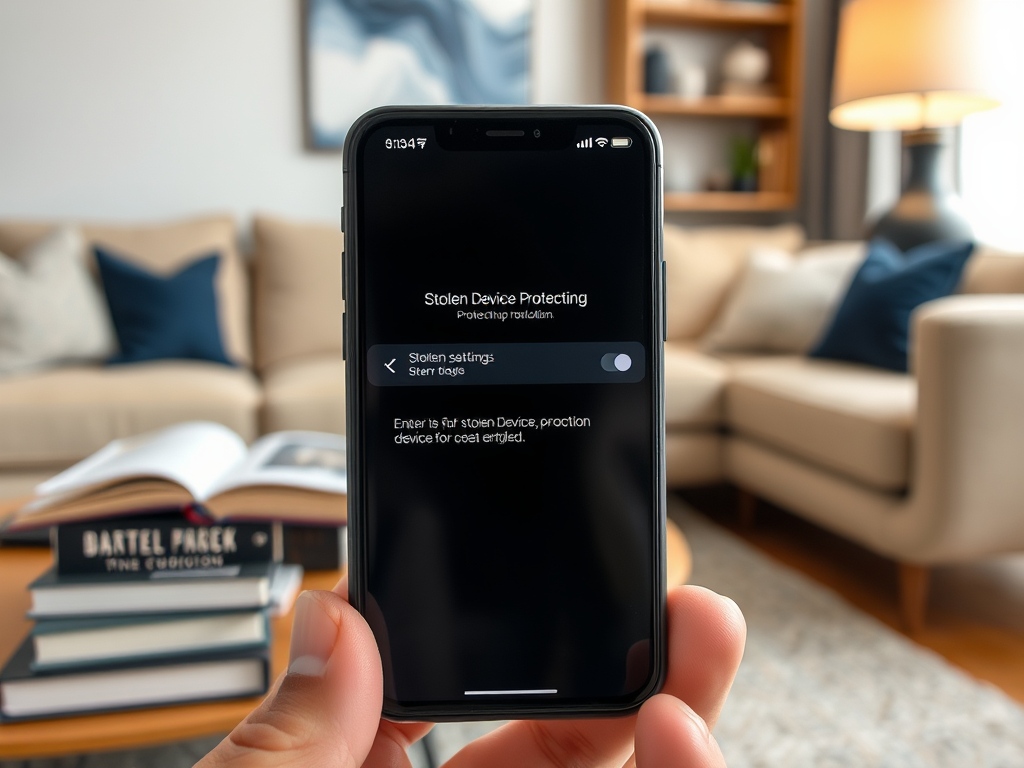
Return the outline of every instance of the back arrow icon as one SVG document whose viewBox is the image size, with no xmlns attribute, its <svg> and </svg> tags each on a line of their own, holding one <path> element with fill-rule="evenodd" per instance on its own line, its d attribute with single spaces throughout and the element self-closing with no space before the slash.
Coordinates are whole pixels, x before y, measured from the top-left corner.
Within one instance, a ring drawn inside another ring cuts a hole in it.
<svg viewBox="0 0 1024 768">
<path fill-rule="evenodd" d="M 384 364 L 387 369 L 392 373 L 395 373 L 395 371 L 391 366 L 396 360 L 396 358 L 394 358 L 388 363 Z"/>
</svg>

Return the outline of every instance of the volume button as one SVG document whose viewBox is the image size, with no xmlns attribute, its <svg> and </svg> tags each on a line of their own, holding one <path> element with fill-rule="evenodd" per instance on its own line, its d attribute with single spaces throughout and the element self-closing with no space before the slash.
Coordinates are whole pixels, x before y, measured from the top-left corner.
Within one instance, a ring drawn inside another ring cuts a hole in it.
<svg viewBox="0 0 1024 768">
<path fill-rule="evenodd" d="M 345 312 L 343 312 L 342 319 L 342 357 L 343 361 L 346 360 L 347 334 L 347 317 Z"/>
<path fill-rule="evenodd" d="M 345 231 L 345 217 L 344 206 L 340 206 L 340 230 L 343 234 Z"/>
<path fill-rule="evenodd" d="M 669 341 L 669 294 L 668 283 L 669 267 L 667 261 L 662 261 L 662 341 Z"/>
</svg>

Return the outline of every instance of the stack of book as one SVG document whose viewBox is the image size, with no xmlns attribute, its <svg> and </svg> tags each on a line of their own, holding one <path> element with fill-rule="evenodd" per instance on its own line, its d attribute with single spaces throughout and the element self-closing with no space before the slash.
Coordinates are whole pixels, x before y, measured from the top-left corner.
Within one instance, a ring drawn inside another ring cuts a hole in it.
<svg viewBox="0 0 1024 768">
<path fill-rule="evenodd" d="M 0 672 L 0 720 L 20 720 L 261 695 L 269 685 L 269 615 L 288 611 L 301 584 L 302 566 L 284 563 L 287 542 L 280 519 L 320 525 L 310 530 L 334 530 L 334 548 L 344 554 L 344 526 L 344 438 L 316 433 L 281 433 L 262 439 L 248 451 L 238 437 L 216 424 L 191 423 L 130 440 L 118 441 L 39 487 L 36 498 L 6 523 L 8 530 L 49 525 L 55 565 L 30 585 L 32 631 Z"/>
<path fill-rule="evenodd" d="M 0 719 L 18 720 L 258 695 L 266 692 L 269 681 L 269 614 L 288 611 L 301 583 L 302 567 L 273 562 L 270 524 L 207 525 L 190 523 L 178 514 L 60 526 L 54 531 L 56 564 L 30 585 L 32 631 L 0 673 Z"/>
</svg>

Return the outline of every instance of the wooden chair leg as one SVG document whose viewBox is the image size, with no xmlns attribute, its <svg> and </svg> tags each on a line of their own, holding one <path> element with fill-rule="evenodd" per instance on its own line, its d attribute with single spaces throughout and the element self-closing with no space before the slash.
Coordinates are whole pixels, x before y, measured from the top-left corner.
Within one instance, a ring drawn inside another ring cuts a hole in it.
<svg viewBox="0 0 1024 768">
<path fill-rule="evenodd" d="M 930 577 L 930 570 L 928 566 L 906 563 L 899 563 L 899 582 L 901 617 L 903 625 L 907 632 L 913 634 L 918 632 L 923 628 L 926 610 Z"/>
<path fill-rule="evenodd" d="M 742 489 L 738 489 L 737 502 L 737 506 L 741 528 L 751 529 L 755 524 L 758 505 L 759 503 L 758 498 L 748 491 Z"/>
</svg>

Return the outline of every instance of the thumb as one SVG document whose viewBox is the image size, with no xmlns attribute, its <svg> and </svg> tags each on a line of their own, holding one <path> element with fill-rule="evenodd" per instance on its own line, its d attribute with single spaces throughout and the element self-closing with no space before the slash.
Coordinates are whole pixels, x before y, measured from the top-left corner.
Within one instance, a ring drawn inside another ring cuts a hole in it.
<svg viewBox="0 0 1024 768">
<path fill-rule="evenodd" d="M 668 694 L 659 694 L 646 701 L 640 710 L 635 727 L 635 756 L 637 768 L 670 768 L 674 766 L 690 768 L 725 768 L 725 761 L 717 742 L 711 734 L 704 720 L 682 701 Z"/>
<path fill-rule="evenodd" d="M 327 768 L 354 768 L 361 765 L 372 747 L 379 721 L 382 702 L 382 675 L 380 658 L 372 632 L 361 616 L 340 595 L 325 591 L 307 591 L 297 598 L 288 670 L 268 697 L 213 750 L 198 764 L 197 768 L 315 765 Z"/>
</svg>

